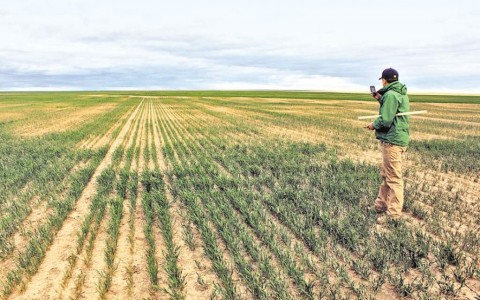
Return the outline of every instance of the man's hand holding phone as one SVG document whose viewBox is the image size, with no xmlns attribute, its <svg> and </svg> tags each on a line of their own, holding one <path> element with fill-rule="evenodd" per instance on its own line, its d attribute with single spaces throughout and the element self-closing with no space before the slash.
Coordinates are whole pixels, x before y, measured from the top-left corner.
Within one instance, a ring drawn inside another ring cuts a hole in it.
<svg viewBox="0 0 480 300">
<path fill-rule="evenodd" d="M 379 93 L 377 93 L 375 86 L 370 86 L 370 88 L 371 96 L 376 99 L 379 100 L 381 96 Z"/>
</svg>

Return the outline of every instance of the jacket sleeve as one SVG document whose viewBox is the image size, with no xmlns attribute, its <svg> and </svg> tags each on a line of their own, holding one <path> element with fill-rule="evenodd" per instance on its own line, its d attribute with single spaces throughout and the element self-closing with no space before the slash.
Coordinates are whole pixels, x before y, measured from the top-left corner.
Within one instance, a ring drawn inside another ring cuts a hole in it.
<svg viewBox="0 0 480 300">
<path fill-rule="evenodd" d="M 388 93 L 383 96 L 383 103 L 380 109 L 380 116 L 374 121 L 373 126 L 377 130 L 385 129 L 389 129 L 391 127 L 399 106 L 399 104 L 394 95 L 390 93 Z"/>
</svg>

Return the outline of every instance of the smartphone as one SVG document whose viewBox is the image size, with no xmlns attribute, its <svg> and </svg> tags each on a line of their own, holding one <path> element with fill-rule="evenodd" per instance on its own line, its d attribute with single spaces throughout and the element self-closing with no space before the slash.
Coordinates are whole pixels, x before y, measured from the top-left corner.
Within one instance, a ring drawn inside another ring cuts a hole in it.
<svg viewBox="0 0 480 300">
<path fill-rule="evenodd" d="M 370 86 L 370 90 L 371 94 L 375 95 L 376 94 L 376 90 L 375 86 Z"/>
</svg>

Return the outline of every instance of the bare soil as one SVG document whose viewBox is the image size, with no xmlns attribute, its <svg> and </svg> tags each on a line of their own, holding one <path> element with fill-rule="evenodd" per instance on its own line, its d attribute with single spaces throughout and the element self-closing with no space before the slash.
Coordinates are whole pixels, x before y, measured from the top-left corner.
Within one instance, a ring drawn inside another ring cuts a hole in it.
<svg viewBox="0 0 480 300">
<path fill-rule="evenodd" d="M 125 125 L 117 138 L 112 144 L 104 159 L 97 168 L 88 184 L 77 201 L 74 211 L 68 216 L 59 232 L 57 233 L 54 241 L 47 252 L 36 274 L 32 277 L 31 281 L 27 284 L 25 292 L 12 295 L 21 299 L 52 299 L 62 291 L 61 285 L 63 272 L 68 266 L 68 258 L 74 251 L 76 244 L 76 234 L 89 210 L 90 202 L 93 198 L 97 188 L 97 178 L 106 167 L 111 164 L 114 150 L 122 143 L 130 124 L 138 110 L 136 110 Z"/>
<path fill-rule="evenodd" d="M 11 297 L 17 299 L 34 299 L 99 298 L 98 288 L 107 269 L 104 254 L 109 233 L 107 229 L 109 218 L 108 208 L 97 233 L 90 261 L 83 248 L 72 269 L 72 274 L 63 287 L 61 283 L 69 269 L 71 256 L 76 254 L 77 234 L 90 209 L 90 204 L 97 191 L 97 179 L 103 170 L 112 165 L 113 152 L 121 145 L 126 150 L 132 145 L 139 153 L 139 159 L 134 158 L 130 170 L 139 175 L 158 166 L 166 188 L 166 196 L 171 205 L 169 211 L 172 218 L 173 241 L 179 250 L 178 264 L 186 281 L 184 295 L 186 299 L 209 299 L 215 292 L 214 285 L 221 284 L 205 251 L 199 229 L 189 222 L 188 210 L 181 201 L 174 196 L 172 189 L 175 178 L 171 176 L 172 164 L 165 157 L 165 145 L 175 143 L 185 146 L 189 155 L 195 160 L 195 151 L 206 151 L 207 145 L 216 146 L 211 140 L 202 145 L 199 140 L 210 138 L 202 129 L 214 128 L 223 130 L 231 145 L 246 143 L 258 140 L 279 139 L 317 144 L 322 142 L 336 149 L 339 158 L 378 166 L 382 158 L 372 133 L 348 130 L 362 127 L 365 122 L 357 120 L 358 115 L 376 114 L 379 105 L 375 102 L 289 99 L 260 99 L 240 97 L 227 98 L 153 97 L 131 96 L 139 99 L 139 104 L 128 112 L 101 136 L 89 137 L 77 146 L 88 148 L 109 145 L 109 150 L 86 187 L 49 248 L 36 274 L 27 280 L 25 291 L 15 290 Z M 139 182 L 138 196 L 131 221 L 129 195 L 124 201 L 111 288 L 106 295 L 106 299 L 168 299 L 168 276 L 164 270 L 165 258 L 165 242 L 157 219 L 153 225 L 159 278 L 158 286 L 152 287 L 147 269 L 146 250 L 149 246 L 144 231 L 146 221 L 141 200 L 144 190 Z M 437 235 L 431 235 L 440 241 L 443 234 L 462 234 L 472 227 L 479 215 L 480 183 L 464 174 L 446 173 L 419 164 L 415 157 L 407 157 L 405 164 L 411 171 L 405 180 L 422 195 L 440 191 L 457 202 L 442 200 L 446 203 L 417 203 L 429 214 L 439 211 L 448 227 Z M 309 281 L 320 280 L 318 274 L 309 271 L 303 258 L 308 258 L 317 269 L 327 266 L 330 283 L 342 285 L 336 266 L 346 267 L 348 275 L 356 284 L 370 285 L 349 266 L 357 258 L 353 253 L 345 259 L 342 248 L 331 240 L 325 244 L 328 257 L 324 260 L 308 249 L 301 240 L 266 207 L 271 228 L 275 228 L 273 236 L 292 257 L 294 263 L 305 272 L 305 279 Z M 430 114 L 413 118 L 412 140 L 426 140 L 455 139 L 455 128 L 466 128 L 463 135 L 478 131 L 480 125 L 475 114 L 480 112 L 479 105 L 435 104 L 413 103 L 412 110 L 428 109 Z M 74 128 L 91 118 L 113 109 L 115 105 L 106 104 L 86 109 L 71 110 L 66 107 L 50 108 L 55 117 L 25 122 L 16 132 L 24 136 L 35 136 Z M 302 298 L 297 287 L 269 246 L 256 235 L 254 227 L 248 224 L 241 224 L 251 236 L 256 246 L 269 257 L 274 271 L 283 277 L 293 298 Z M 232 269 L 232 277 L 242 299 L 254 299 L 218 230 L 210 223 L 224 259 Z M 42 202 L 23 223 L 28 231 L 38 226 L 49 212 Z M 404 215 L 408 225 L 429 232 L 433 225 L 409 212 Z M 400 299 L 394 287 L 387 282 L 375 297 L 379 299 Z M 196 107 L 188 109 L 176 103 L 163 103 L 171 98 L 180 100 L 192 99 Z M 255 271 L 259 273 L 259 264 L 242 248 L 242 253 Z M 196 248 L 190 249 L 184 238 L 186 230 L 191 231 Z M 14 235 L 15 244 L 20 247 L 25 244 L 25 237 L 19 232 Z M 227 176 L 234 176 L 211 156 L 219 172 Z M 346 298 L 356 297 L 348 287 L 341 285 L 341 293 Z M 460 297 L 473 299 L 476 293 L 463 288 Z M 470 278 L 466 283 L 474 289 L 480 289 L 480 281 Z M 19 118 L 19 114 L 0 113 L 0 120 Z M 145 146 L 156 149 L 156 157 L 145 157 Z M 269 105 L 271 109 L 246 105 L 250 100 Z M 428 121 L 444 123 L 446 128 L 428 128 Z M 410 283 L 419 275 L 419 271 L 411 271 L 405 277 Z M 449 213 L 445 210 L 454 204 L 463 206 L 458 212 Z M 163 134 L 161 128 L 174 132 L 175 140 Z M 13 267 L 13 259 L 7 258 L 0 266 Z M 294 122 L 303 118 L 310 119 L 318 117 L 319 122 Z M 173 149 L 176 162 L 181 165 L 181 153 Z M 126 159 L 124 155 L 119 165 L 113 166 L 117 171 L 124 167 Z M 228 106 L 216 105 L 215 99 L 230 101 Z M 424 182 L 430 190 L 423 191 L 417 182 Z M 112 134 L 117 128 L 121 128 L 119 135 L 113 140 Z M 239 124 L 244 125 L 242 132 L 236 132 L 235 127 Z M 235 216 L 242 221 L 242 214 L 235 210 Z M 315 285 L 314 292 L 318 294 L 322 287 Z M 359 139 L 355 142 L 350 141 L 356 133 Z M 99 94 L 85 97 L 102 97 L 107 95 Z M 283 242 L 283 238 L 290 239 L 290 244 Z M 434 264 L 431 269 L 439 275 Z M 374 279 L 380 274 L 373 272 Z M 378 227 L 371 230 L 386 230 Z M 456 118 L 464 114 L 465 119 Z M 476 254 L 469 254 L 470 260 Z"/>
</svg>

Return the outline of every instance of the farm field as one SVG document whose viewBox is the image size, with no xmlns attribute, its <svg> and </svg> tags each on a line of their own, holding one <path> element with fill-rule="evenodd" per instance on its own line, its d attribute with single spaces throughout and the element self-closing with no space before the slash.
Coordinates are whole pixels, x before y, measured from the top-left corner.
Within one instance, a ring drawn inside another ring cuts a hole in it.
<svg viewBox="0 0 480 300">
<path fill-rule="evenodd" d="M 428 114 L 411 117 L 411 142 L 405 161 L 405 218 L 385 225 L 377 225 L 373 204 L 380 184 L 379 169 L 381 158 L 373 133 L 361 127 L 368 122 L 356 120 L 358 116 L 377 114 L 378 104 L 366 95 L 346 94 L 267 92 L 147 92 L 1 93 L 0 101 L 0 299 L 402 299 L 480 299 L 480 96 L 411 96 L 411 110 L 428 110 Z"/>
</svg>

